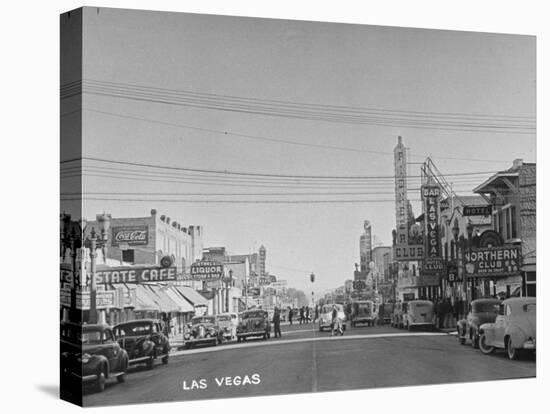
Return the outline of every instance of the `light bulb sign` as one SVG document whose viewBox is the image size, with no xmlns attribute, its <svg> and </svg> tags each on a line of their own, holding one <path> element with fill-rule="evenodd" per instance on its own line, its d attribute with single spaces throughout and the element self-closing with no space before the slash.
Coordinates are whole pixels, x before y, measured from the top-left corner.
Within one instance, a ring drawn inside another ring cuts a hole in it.
<svg viewBox="0 0 550 414">
<path fill-rule="evenodd" d="M 439 186 L 431 185 L 422 186 L 422 197 L 424 209 L 424 215 L 426 247 L 426 252 L 425 250 L 426 257 L 432 258 L 441 257 L 441 253 L 439 231 L 439 199 L 441 194 L 441 190 Z"/>
<path fill-rule="evenodd" d="M 192 279 L 197 280 L 215 280 L 220 279 L 223 275 L 224 271 L 223 266 L 221 263 L 213 261 L 197 261 L 191 265 L 191 275 Z"/>
</svg>

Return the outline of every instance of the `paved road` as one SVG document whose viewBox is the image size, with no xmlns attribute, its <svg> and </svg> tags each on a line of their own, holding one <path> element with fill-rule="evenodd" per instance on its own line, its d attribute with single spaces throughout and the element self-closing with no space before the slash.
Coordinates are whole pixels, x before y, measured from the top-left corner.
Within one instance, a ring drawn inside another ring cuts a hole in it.
<svg viewBox="0 0 550 414">
<path fill-rule="evenodd" d="M 320 333 L 310 325 L 299 325 L 286 328 L 282 339 L 263 341 L 248 341 L 244 344 L 227 345 L 179 352 L 172 356 L 167 366 L 156 365 L 154 369 L 134 368 L 128 375 L 125 383 L 109 382 L 104 393 L 89 393 L 83 398 L 85 406 L 237 397 L 397 386 L 479 381 L 497 379 L 535 377 L 536 365 L 534 358 L 510 362 L 502 351 L 488 356 L 468 346 L 460 346 L 455 336 L 442 333 L 410 333 L 386 326 L 349 329 L 343 337 L 330 337 L 330 333 Z M 220 386 L 215 381 L 240 375 L 242 383 L 247 375 L 250 383 L 235 386 L 235 380 Z"/>
</svg>

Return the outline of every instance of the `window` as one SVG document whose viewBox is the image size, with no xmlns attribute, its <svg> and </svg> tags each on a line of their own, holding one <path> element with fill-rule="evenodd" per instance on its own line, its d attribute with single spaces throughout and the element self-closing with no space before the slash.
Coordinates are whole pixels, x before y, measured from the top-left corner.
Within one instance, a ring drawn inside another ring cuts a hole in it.
<svg viewBox="0 0 550 414">
<path fill-rule="evenodd" d="M 514 238 L 518 237 L 517 221 L 516 212 L 516 208 L 517 207 L 513 206 L 510 209 L 510 213 L 511 231 L 511 237 Z"/>
<path fill-rule="evenodd" d="M 505 232 L 505 216 L 504 211 L 500 211 L 498 214 L 498 232 L 503 238 L 507 238 L 505 236 L 504 230 Z"/>
<path fill-rule="evenodd" d="M 122 250 L 122 258 L 123 262 L 127 262 L 134 263 L 135 261 L 135 251 L 132 249 Z"/>
</svg>

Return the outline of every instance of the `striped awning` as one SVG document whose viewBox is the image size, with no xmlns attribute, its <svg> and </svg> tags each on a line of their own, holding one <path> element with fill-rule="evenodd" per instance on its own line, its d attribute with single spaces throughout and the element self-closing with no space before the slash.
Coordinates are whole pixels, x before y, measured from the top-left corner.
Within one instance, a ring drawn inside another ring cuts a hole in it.
<svg viewBox="0 0 550 414">
<path fill-rule="evenodd" d="M 185 299 L 174 287 L 167 287 L 164 291 L 174 302 L 178 304 L 179 308 L 178 307 L 178 312 L 183 313 L 187 313 L 194 312 L 194 308 L 192 304 Z"/>
<path fill-rule="evenodd" d="M 159 307 L 162 312 L 179 312 L 179 305 L 173 300 L 169 297 L 165 291 L 167 288 L 156 285 L 142 285 L 151 292 L 151 295 Z"/>
<path fill-rule="evenodd" d="M 136 311 L 161 311 L 160 307 L 154 299 L 150 290 L 141 285 L 136 285 L 136 307 L 133 309 Z"/>
<path fill-rule="evenodd" d="M 174 289 L 181 295 L 190 303 L 194 306 L 208 306 L 208 299 L 207 299 L 191 287 L 181 286 L 173 286 L 173 290 Z"/>
</svg>

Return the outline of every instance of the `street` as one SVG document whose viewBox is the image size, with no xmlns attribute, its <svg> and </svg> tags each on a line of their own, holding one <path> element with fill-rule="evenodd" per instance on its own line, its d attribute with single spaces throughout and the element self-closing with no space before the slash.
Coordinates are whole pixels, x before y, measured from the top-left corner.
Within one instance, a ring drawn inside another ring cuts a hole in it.
<svg viewBox="0 0 550 414">
<path fill-rule="evenodd" d="M 142 367 L 131 368 L 124 383 L 118 385 L 115 380 L 110 379 L 103 393 L 86 392 L 83 406 L 93 406 L 168 401 L 180 401 L 211 398 L 224 398 L 312 392 L 465 382 L 532 377 L 536 375 L 536 358 L 529 356 L 519 361 L 510 361 L 502 351 L 487 356 L 469 346 L 460 346 L 454 333 L 434 332 L 409 332 L 386 326 L 348 328 L 344 336 L 331 337 L 329 332 L 319 333 L 316 324 L 284 326 L 282 339 L 256 340 L 174 352 L 167 365 L 156 364 L 152 371 Z"/>
</svg>

